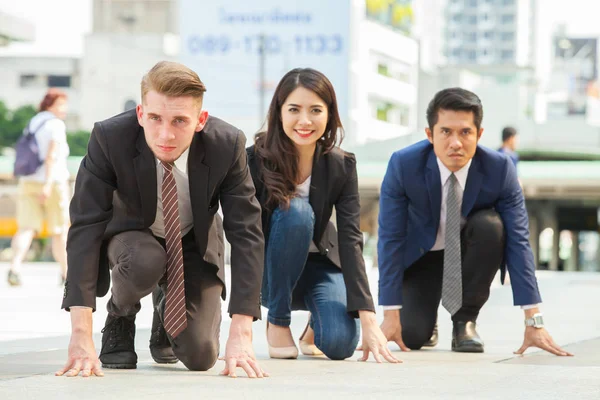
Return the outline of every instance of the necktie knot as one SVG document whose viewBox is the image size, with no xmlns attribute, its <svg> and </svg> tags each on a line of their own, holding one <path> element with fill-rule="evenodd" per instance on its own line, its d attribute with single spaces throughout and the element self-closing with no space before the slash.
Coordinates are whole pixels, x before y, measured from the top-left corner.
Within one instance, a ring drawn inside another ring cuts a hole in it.
<svg viewBox="0 0 600 400">
<path fill-rule="evenodd" d="M 163 161 L 159 161 L 166 172 L 172 172 L 173 164 L 174 163 L 168 163 Z"/>
<path fill-rule="evenodd" d="M 456 173 L 451 173 L 450 177 L 449 178 L 450 183 L 452 184 L 456 184 L 457 182 L 457 178 L 455 174 Z"/>
</svg>

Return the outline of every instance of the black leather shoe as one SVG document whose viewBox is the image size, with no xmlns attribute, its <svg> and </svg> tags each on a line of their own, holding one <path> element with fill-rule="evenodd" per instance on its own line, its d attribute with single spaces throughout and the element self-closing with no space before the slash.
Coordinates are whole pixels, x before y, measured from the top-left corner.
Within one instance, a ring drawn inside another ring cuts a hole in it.
<svg viewBox="0 0 600 400">
<path fill-rule="evenodd" d="M 127 317 L 121 317 L 113 316 L 109 314 L 106 320 L 105 326 L 102 330 L 102 348 L 99 358 L 104 368 L 123 369 L 135 369 L 137 362 L 137 355 L 135 351 L 134 341 L 135 335 L 135 316 Z"/>
<path fill-rule="evenodd" d="M 432 334 L 429 340 L 423 344 L 423 347 L 435 347 L 438 343 L 438 326 L 437 321 L 434 326 Z"/>
<path fill-rule="evenodd" d="M 151 355 L 155 362 L 161 364 L 173 364 L 179 361 L 174 353 L 159 315 L 159 313 L 155 307 L 153 317 L 151 335 L 149 345 Z"/>
<path fill-rule="evenodd" d="M 451 345 L 452 351 L 459 352 L 481 353 L 484 352 L 484 344 L 476 330 L 476 324 L 471 321 L 462 322 L 461 320 L 453 324 L 452 344 Z"/>
</svg>

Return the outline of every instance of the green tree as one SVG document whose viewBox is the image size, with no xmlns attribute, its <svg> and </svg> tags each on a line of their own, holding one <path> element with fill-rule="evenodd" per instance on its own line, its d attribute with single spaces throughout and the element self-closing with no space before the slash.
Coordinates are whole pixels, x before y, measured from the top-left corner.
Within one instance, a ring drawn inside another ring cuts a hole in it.
<svg viewBox="0 0 600 400">
<path fill-rule="evenodd" d="M 87 151 L 87 147 L 91 133 L 87 131 L 80 130 L 75 132 L 69 133 L 67 135 L 67 140 L 70 150 L 70 156 L 84 156 Z"/>
<path fill-rule="evenodd" d="M 16 142 L 21 135 L 25 126 L 27 125 L 30 120 L 37 112 L 35 108 L 30 105 L 22 106 L 11 112 L 10 112 L 4 103 L 0 102 L 0 148 L 5 147 L 13 147 Z"/>
</svg>

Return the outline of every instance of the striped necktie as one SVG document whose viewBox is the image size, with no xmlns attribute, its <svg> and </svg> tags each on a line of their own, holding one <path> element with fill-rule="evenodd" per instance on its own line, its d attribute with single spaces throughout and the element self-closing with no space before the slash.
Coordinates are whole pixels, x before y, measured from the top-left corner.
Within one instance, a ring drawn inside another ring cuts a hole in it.
<svg viewBox="0 0 600 400">
<path fill-rule="evenodd" d="M 462 274 L 461 269 L 462 265 L 461 254 L 461 240 L 460 223 L 461 219 L 460 206 L 456 192 L 457 179 L 453 172 L 448 179 L 448 190 L 446 204 L 446 220 L 444 262 L 442 292 L 442 306 L 447 309 L 452 316 L 462 307 L 462 298 L 463 294 L 462 285 Z"/>
<path fill-rule="evenodd" d="M 167 283 L 166 304 L 164 314 L 164 326 L 167 333 L 173 338 L 177 337 L 187 326 L 185 293 L 183 259 L 183 255 L 181 239 L 181 231 L 179 217 L 177 189 L 175 180 L 172 169 L 174 164 L 160 162 L 164 169 L 162 185 L 162 201 L 167 258 Z"/>
</svg>

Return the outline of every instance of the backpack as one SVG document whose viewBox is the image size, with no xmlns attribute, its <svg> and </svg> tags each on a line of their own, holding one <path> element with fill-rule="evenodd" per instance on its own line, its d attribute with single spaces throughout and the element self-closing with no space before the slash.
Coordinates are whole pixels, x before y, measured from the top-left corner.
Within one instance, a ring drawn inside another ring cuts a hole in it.
<svg viewBox="0 0 600 400">
<path fill-rule="evenodd" d="M 38 142 L 35 135 L 46 123 L 55 118 L 51 118 L 42 122 L 36 131 L 32 132 L 30 130 L 30 126 L 31 122 L 25 127 L 22 135 L 15 145 L 16 155 L 14 166 L 14 176 L 16 177 L 32 175 L 37 171 L 44 162 L 45 161 L 40 159 Z"/>
</svg>

